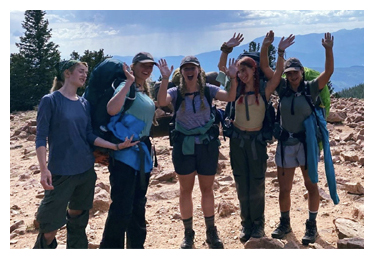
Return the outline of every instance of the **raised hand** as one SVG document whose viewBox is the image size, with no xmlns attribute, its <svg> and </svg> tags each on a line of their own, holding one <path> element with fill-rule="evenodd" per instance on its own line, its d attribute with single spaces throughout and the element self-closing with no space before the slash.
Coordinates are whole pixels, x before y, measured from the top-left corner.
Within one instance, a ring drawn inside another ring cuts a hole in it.
<svg viewBox="0 0 374 259">
<path fill-rule="evenodd" d="M 239 45 L 244 39 L 243 34 L 238 33 L 238 34 L 237 36 L 235 32 L 233 36 L 228 42 L 226 42 L 227 47 L 235 47 Z"/>
<path fill-rule="evenodd" d="M 264 37 L 262 45 L 265 47 L 268 47 L 273 43 L 274 39 L 274 33 L 271 29 L 268 33 L 266 33 L 265 37 Z"/>
<path fill-rule="evenodd" d="M 328 32 L 326 34 L 325 32 L 325 37 L 326 38 L 322 39 L 322 44 L 325 49 L 328 48 L 332 48 L 333 46 L 334 37 Z"/>
<path fill-rule="evenodd" d="M 169 70 L 169 68 L 165 59 L 161 59 L 159 60 L 157 65 L 160 71 L 161 75 L 163 79 L 168 79 L 170 76 L 173 70 L 173 64 Z"/>
<path fill-rule="evenodd" d="M 296 35 L 290 34 L 285 40 L 284 37 L 282 37 L 278 45 L 278 47 L 280 50 L 284 50 L 290 46 L 294 44 L 295 36 Z"/>
<path fill-rule="evenodd" d="M 229 61 L 229 67 L 227 68 L 224 66 L 221 68 L 223 72 L 225 72 L 226 75 L 231 78 L 236 78 L 236 77 L 238 70 L 238 69 L 235 63 L 235 59 L 234 58 L 230 58 Z"/>
<path fill-rule="evenodd" d="M 123 65 L 123 70 L 126 76 L 127 80 L 129 80 L 133 82 L 134 80 L 135 82 L 135 78 L 132 71 L 130 69 L 128 65 L 124 62 Z"/>
</svg>

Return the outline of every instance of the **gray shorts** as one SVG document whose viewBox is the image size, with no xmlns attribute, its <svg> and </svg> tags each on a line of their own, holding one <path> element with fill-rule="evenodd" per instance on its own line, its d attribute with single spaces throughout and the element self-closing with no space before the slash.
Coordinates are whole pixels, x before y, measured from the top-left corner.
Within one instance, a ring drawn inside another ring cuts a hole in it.
<svg viewBox="0 0 374 259">
<path fill-rule="evenodd" d="M 95 184 L 97 176 L 93 167 L 82 174 L 65 176 L 59 175 L 52 175 L 52 185 L 54 186 L 54 190 L 46 190 L 45 195 L 38 209 L 37 216 L 37 220 L 40 226 L 40 232 L 47 233 L 58 229 L 66 224 L 66 218 L 67 208 L 74 210 L 88 210 L 92 208 L 93 202 Z"/>
<path fill-rule="evenodd" d="M 278 141 L 275 158 L 276 165 L 279 167 L 288 168 L 293 168 L 301 166 L 305 166 L 305 156 L 304 145 L 300 142 L 294 145 L 290 145 L 290 146 L 283 145 L 283 156 L 283 160 L 282 162 L 281 150 L 281 146 Z"/>
</svg>

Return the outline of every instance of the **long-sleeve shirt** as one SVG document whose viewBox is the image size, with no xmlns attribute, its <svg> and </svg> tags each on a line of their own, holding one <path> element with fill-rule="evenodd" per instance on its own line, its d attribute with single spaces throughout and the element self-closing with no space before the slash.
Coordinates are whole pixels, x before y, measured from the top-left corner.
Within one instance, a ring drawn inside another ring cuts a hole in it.
<svg viewBox="0 0 374 259">
<path fill-rule="evenodd" d="M 93 166 L 95 159 L 93 155 L 92 148 L 94 142 L 97 137 L 93 134 L 92 130 L 90 114 L 88 101 L 81 97 L 76 100 L 71 100 L 62 95 L 58 90 L 44 96 L 41 101 L 38 108 L 37 121 L 36 148 L 43 146 L 47 147 L 47 139 L 49 148 L 48 163 L 48 168 L 52 174 L 59 175 L 75 175 L 85 172 Z"/>
</svg>

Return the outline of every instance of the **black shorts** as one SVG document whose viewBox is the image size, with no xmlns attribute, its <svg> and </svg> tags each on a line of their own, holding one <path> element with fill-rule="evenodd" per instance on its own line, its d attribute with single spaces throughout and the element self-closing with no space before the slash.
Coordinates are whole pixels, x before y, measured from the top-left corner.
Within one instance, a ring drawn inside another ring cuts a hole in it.
<svg viewBox="0 0 374 259">
<path fill-rule="evenodd" d="M 217 170 L 218 159 L 219 153 L 219 142 L 214 140 L 206 144 L 195 144 L 195 154 L 191 155 L 184 155 L 182 152 L 182 142 L 175 142 L 173 146 L 172 159 L 176 173 L 180 175 L 187 175 L 197 171 L 198 174 L 203 175 L 215 175 Z"/>
</svg>

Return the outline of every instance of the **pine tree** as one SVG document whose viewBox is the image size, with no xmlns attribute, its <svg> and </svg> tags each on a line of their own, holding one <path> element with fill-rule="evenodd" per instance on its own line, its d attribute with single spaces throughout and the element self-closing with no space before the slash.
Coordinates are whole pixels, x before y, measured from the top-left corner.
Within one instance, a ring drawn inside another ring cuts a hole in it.
<svg viewBox="0 0 374 259">
<path fill-rule="evenodd" d="M 269 65 L 274 71 L 275 67 L 276 58 L 275 56 L 276 52 L 275 48 L 273 44 L 271 44 L 268 49 Z M 252 52 L 260 52 L 260 43 L 256 43 L 253 41 L 252 40 L 249 44 L 249 47 L 248 51 L 244 50 L 243 52 L 245 53 Z"/>
<path fill-rule="evenodd" d="M 46 12 L 39 10 L 27 10 L 25 13 L 25 19 L 21 26 L 26 30 L 24 36 L 20 38 L 20 42 L 15 44 L 19 49 L 19 53 L 15 54 L 11 54 L 10 61 L 11 65 L 10 74 L 10 93 L 11 97 L 10 110 L 27 110 L 31 109 L 38 104 L 42 96 L 48 93 L 51 87 L 55 73 L 54 65 L 60 61 L 60 53 L 57 49 L 59 46 L 50 41 L 52 29 L 48 29 L 49 21 L 44 19 Z"/>
</svg>

